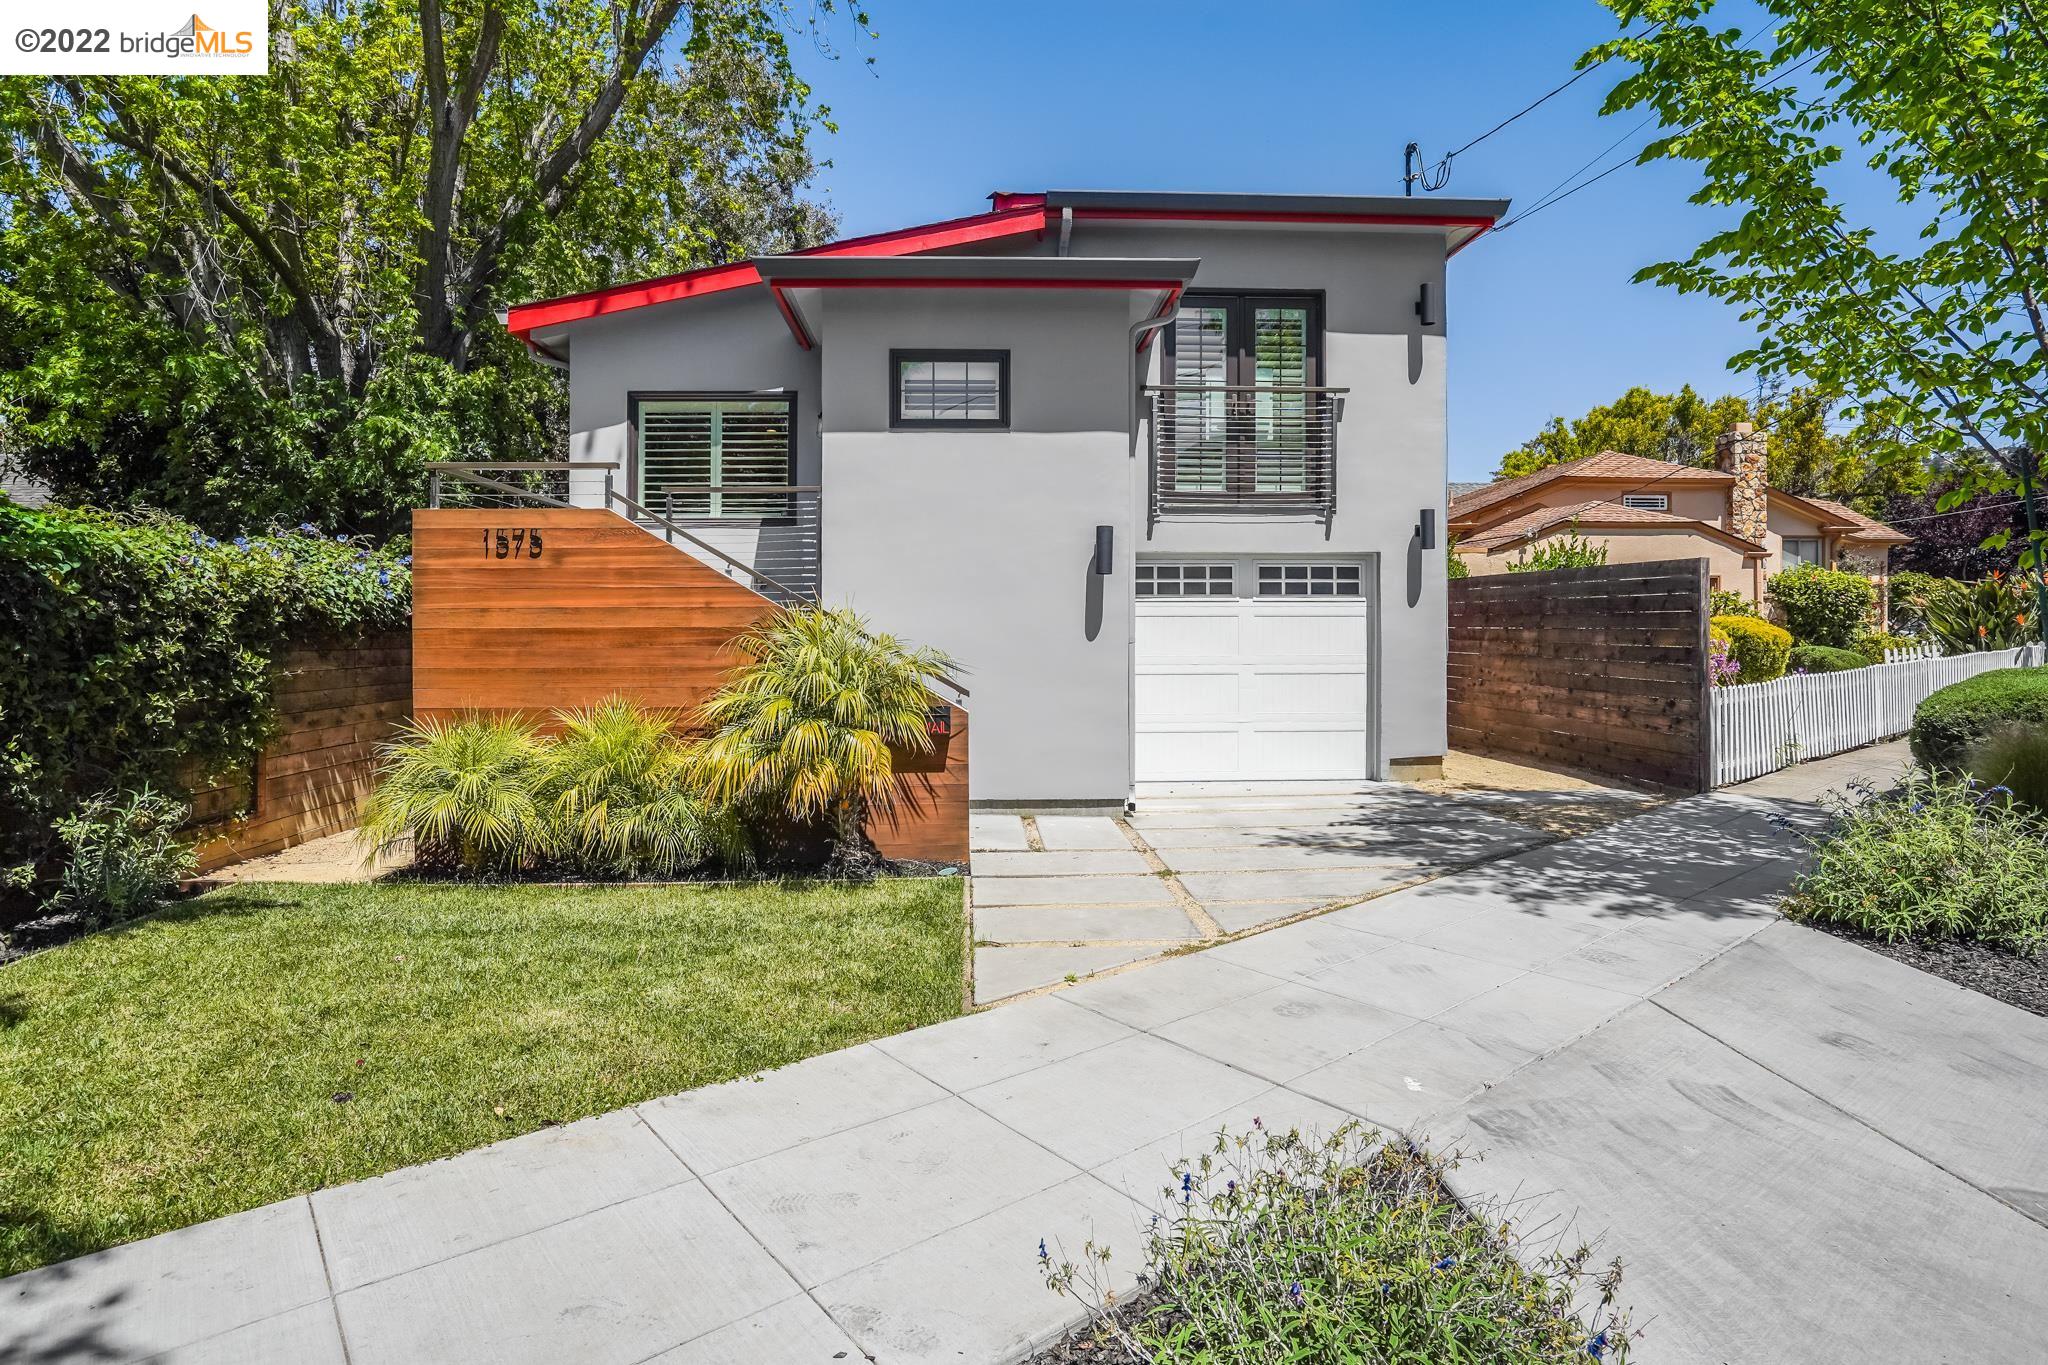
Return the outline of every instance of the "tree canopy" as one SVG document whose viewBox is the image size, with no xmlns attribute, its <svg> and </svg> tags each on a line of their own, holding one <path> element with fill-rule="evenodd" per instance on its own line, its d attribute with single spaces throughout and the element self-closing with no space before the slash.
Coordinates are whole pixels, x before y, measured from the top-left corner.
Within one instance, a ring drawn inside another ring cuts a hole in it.
<svg viewBox="0 0 2048 1365">
<path fill-rule="evenodd" d="M 1665 129 L 1641 157 L 1693 162 L 1702 180 L 1692 200 L 1733 214 L 1686 259 L 1650 265 L 1638 278 L 1732 302 L 1758 329 L 1757 342 L 1730 363 L 1766 377 L 1847 397 L 1841 412 L 1903 457 L 1972 455 L 1942 497 L 1952 507 L 1974 496 L 2014 492 L 2048 439 L 2048 162 L 2041 150 L 2048 109 L 2048 12 L 2028 0 L 1758 0 L 1764 15 L 1744 29 L 1716 22 L 1717 0 L 1602 0 L 1629 33 L 1589 51 L 1581 64 L 1616 58 L 1635 67 L 1607 97 L 1608 113 L 1645 106 Z"/>
<path fill-rule="evenodd" d="M 426 458 L 538 458 L 559 434 L 565 395 L 559 377 L 525 360 L 494 317 L 508 303 L 819 241 L 832 221 L 803 191 L 816 169 L 809 138 L 830 119 L 793 68 L 789 38 L 808 30 L 821 41 L 832 0 L 799 17 L 777 0 L 417 0 L 287 0 L 273 9 L 270 77 L 9 77 L 0 86 L 0 321 L 0 421 L 27 467 L 69 497 L 114 506 L 153 503 L 223 532 L 277 517 L 389 530 L 417 495 Z"/>
<path fill-rule="evenodd" d="M 1842 429 L 1831 418 L 1833 404 L 1811 388 L 1704 399 L 1690 386 L 1666 395 L 1639 386 L 1575 419 L 1553 418 L 1540 432 L 1503 457 L 1496 477 L 1512 477 L 1608 450 L 1701 467 L 1713 464 L 1717 437 L 1739 422 L 1750 422 L 1768 435 L 1769 479 L 1773 486 L 1798 495 L 1821 496 L 1842 501 L 1879 515 L 1891 500 L 1925 487 L 1928 473 L 1906 452 L 1896 451 L 1889 437 Z"/>
</svg>

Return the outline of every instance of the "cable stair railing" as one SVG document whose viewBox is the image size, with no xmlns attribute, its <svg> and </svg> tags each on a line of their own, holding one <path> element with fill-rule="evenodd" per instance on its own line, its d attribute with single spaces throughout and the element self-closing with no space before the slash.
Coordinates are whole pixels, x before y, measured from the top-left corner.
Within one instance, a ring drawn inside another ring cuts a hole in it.
<svg viewBox="0 0 2048 1365">
<path fill-rule="evenodd" d="M 679 486 L 662 490 L 666 508 L 661 513 L 617 490 L 615 462 L 555 461 L 427 462 L 429 509 L 449 507 L 449 483 L 464 490 L 456 506 L 537 506 L 586 511 L 571 500 L 570 473 L 602 473 L 603 508 L 634 525 L 738 581 L 743 577 L 755 591 L 781 604 L 819 605 L 816 558 L 817 508 L 823 490 L 817 486 L 748 487 L 734 490 Z M 674 500 L 708 499 L 716 496 L 737 504 L 751 517 L 772 513 L 778 501 L 789 514 L 776 520 L 796 528 L 799 541 L 809 535 L 808 583 L 787 583 L 698 535 L 679 522 L 674 514 Z M 926 675 L 964 703 L 971 692 L 963 683 L 941 672 Z M 493 474 L 511 475 L 516 482 L 493 478 Z"/>
</svg>

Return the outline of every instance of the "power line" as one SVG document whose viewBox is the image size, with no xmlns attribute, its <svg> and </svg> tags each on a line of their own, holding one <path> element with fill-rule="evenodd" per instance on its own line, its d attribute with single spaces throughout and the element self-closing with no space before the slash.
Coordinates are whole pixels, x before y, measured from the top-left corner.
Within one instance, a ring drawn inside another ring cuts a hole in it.
<svg viewBox="0 0 2048 1365">
<path fill-rule="evenodd" d="M 1425 190 L 1433 192 L 1448 185 L 1452 161 L 1567 90 L 1611 60 L 1610 55 L 1582 69 L 1560 84 L 1453 151 L 1446 154 L 1432 166 L 1418 171 L 1404 170 L 1404 188 L 1420 182 Z M 1626 41 L 1636 41 L 1654 34 L 1666 21 L 1660 19 Z M 1408 148 L 1412 154 L 1416 149 L 1412 142 Z"/>
<path fill-rule="evenodd" d="M 1616 163 L 1591 178 L 1559 192 L 1561 185 L 1571 182 L 1572 176 L 1529 208 L 1494 225 L 1492 231 L 1498 233 L 1588 188 L 1618 171 L 1640 163 L 1641 151 L 1632 156 Z M 1768 89 L 1813 63 L 1824 53 L 1825 49 L 1818 49 L 1805 58 L 1776 74 L 1760 88 Z M 1707 120 L 1702 118 L 1689 125 L 1677 135 L 1682 137 L 1702 126 Z M 1624 140 L 1650 120 L 1646 118 L 1624 135 Z"/>
</svg>

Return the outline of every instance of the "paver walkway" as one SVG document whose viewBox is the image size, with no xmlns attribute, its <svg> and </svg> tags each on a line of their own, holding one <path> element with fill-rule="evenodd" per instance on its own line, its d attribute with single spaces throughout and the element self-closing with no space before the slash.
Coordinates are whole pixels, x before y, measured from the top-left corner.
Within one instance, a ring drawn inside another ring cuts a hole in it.
<svg viewBox="0 0 2048 1365">
<path fill-rule="evenodd" d="M 2048 1242 L 2048 1023 L 1774 917 L 1772 904 L 1797 867 L 1798 840 L 1764 800 L 1727 793 L 1680 802 L 1580 839 L 1516 855 L 1303 922 L 984 1013 L 80 1259 L 0 1282 L 0 1360 L 343 1361 L 396 1361 L 931 1362 L 1008 1362 L 1068 1327 L 1072 1305 L 1042 1287 L 1036 1246 L 1108 1242 L 1122 1289 L 1140 1264 L 1140 1230 L 1172 1158 L 1200 1149 L 1218 1126 L 1334 1125 L 1349 1115 L 1485 1149 L 1460 1175 L 1471 1194 L 1530 1198 L 1535 1217 L 1567 1212 L 1631 1264 L 1627 1287 L 1660 1360 L 2028 1359 L 2048 1307 L 2039 1274 Z"/>
</svg>

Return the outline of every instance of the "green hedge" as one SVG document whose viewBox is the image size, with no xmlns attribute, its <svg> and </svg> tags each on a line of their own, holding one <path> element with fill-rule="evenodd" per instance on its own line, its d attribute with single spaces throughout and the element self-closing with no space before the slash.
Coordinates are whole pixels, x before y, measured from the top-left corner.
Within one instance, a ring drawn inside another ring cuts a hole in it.
<svg viewBox="0 0 2048 1365">
<path fill-rule="evenodd" d="M 2048 667 L 1993 670 L 1940 689 L 1921 702 L 1915 712 L 1910 744 L 1915 758 L 1924 765 L 1959 772 L 1969 771 L 1972 751 L 2003 730 L 2048 728 Z"/>
<path fill-rule="evenodd" d="M 1757 618 L 1737 615 L 1711 617 L 1710 627 L 1722 630 L 1729 638 L 1731 655 L 1740 668 L 1735 680 L 1739 685 L 1782 677 L 1786 671 L 1793 637 L 1784 629 Z"/>
<path fill-rule="evenodd" d="M 1876 603 L 1876 587 L 1870 579 L 1857 573 L 1807 563 L 1771 577 L 1766 589 L 1787 627 L 1799 642 L 1843 650 L 1850 646 L 1855 636 L 1864 629 Z"/>
<path fill-rule="evenodd" d="M 274 657 L 291 644 L 340 640 L 402 625 L 410 614 L 410 560 L 401 544 L 378 548 L 312 528 L 218 540 L 170 518 L 124 519 L 92 512 L 25 509 L 0 498 L 0 855 L 14 889 L 12 904 L 0 904 L 0 925 L 18 916 L 59 874 L 54 823 L 96 792 L 179 791 L 194 770 L 220 774 L 255 759 L 273 722 L 269 668 Z"/>
<path fill-rule="evenodd" d="M 1789 671 L 1803 671 L 1810 674 L 1845 671 L 1868 666 L 1871 661 L 1863 655 L 1854 651 L 1800 643 L 1792 648 L 1788 661 Z"/>
</svg>

